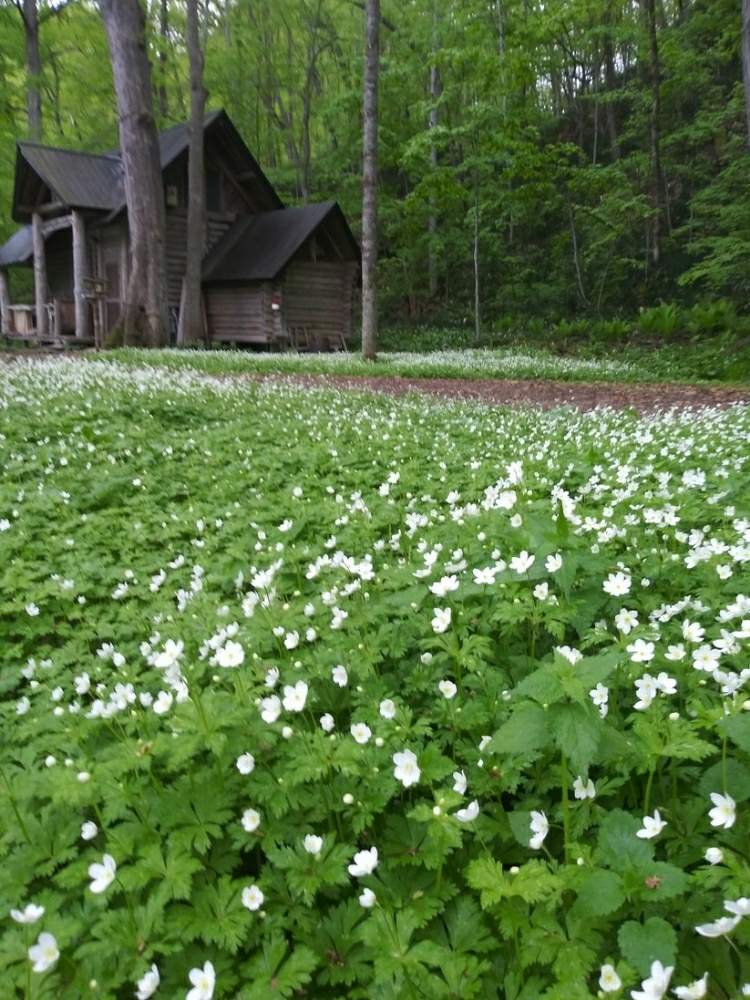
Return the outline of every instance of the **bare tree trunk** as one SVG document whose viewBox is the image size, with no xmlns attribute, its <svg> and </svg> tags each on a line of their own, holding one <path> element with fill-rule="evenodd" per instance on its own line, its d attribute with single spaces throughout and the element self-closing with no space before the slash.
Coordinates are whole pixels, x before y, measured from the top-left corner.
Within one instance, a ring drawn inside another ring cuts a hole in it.
<svg viewBox="0 0 750 1000">
<path fill-rule="evenodd" d="M 748 146 L 750 146 L 750 0 L 742 0 L 742 64 L 746 111 L 747 132 L 748 134 L 747 138 Z"/>
<path fill-rule="evenodd" d="M 39 21 L 37 5 L 37 0 L 23 0 L 23 5 L 18 4 L 24 25 L 26 71 L 27 79 L 27 120 L 28 134 L 30 139 L 37 142 L 41 141 L 42 133 L 41 80 L 42 72 L 39 39 Z"/>
<path fill-rule="evenodd" d="M 204 61 L 199 34 L 198 13 L 198 0 L 187 0 L 187 49 L 189 55 L 191 107 L 189 151 L 189 191 L 187 231 L 186 265 L 183 300 L 180 311 L 178 334 L 178 343 L 200 341 L 204 339 L 201 293 L 201 271 L 205 242 L 204 116 L 206 93 L 203 83 L 203 69 Z"/>
<path fill-rule="evenodd" d="M 475 179 L 474 233 L 473 250 L 474 292 L 474 327 L 475 347 L 479 345 L 481 338 L 480 284 L 480 231 L 479 180 L 477 175 Z"/>
<path fill-rule="evenodd" d="M 662 208 L 663 200 L 663 183 L 660 152 L 660 119 L 661 115 L 659 54 L 657 36 L 655 0 L 643 0 L 649 43 L 649 60 L 648 73 L 652 96 L 650 120 L 650 161 L 651 178 L 650 182 L 652 210 L 650 242 L 651 256 L 655 264 L 660 260 Z"/>
<path fill-rule="evenodd" d="M 113 70 L 118 109 L 121 155 L 123 165 L 130 243 L 130 267 L 122 318 L 124 343 L 144 342 L 150 346 L 160 346 L 168 341 L 168 326 L 165 245 L 165 211 L 158 141 L 153 112 L 151 77 L 145 38 L 145 16 L 138 0 L 99 0 L 107 36 Z"/>
<path fill-rule="evenodd" d="M 377 239 L 378 124 L 379 33 L 380 19 L 380 0 L 366 0 L 365 62 L 363 116 L 363 197 L 362 220 L 362 353 L 366 360 L 376 360 L 378 319 L 377 315 L 376 276 L 378 248 Z"/>
<path fill-rule="evenodd" d="M 620 160 L 620 146 L 617 126 L 616 107 L 611 95 L 615 90 L 617 85 L 612 38 L 609 28 L 611 21 L 611 9 L 608 3 L 606 10 L 605 32 L 604 37 L 604 58 L 605 86 L 608 92 L 608 98 L 605 106 L 606 112 L 606 123 L 611 155 L 613 160 Z"/>
<path fill-rule="evenodd" d="M 440 94 L 440 76 L 436 58 L 439 43 L 438 36 L 438 19 L 437 0 L 433 0 L 432 23 L 432 48 L 433 58 L 430 70 L 430 97 L 431 103 L 429 117 L 429 128 L 432 133 L 438 124 L 438 108 L 437 104 Z M 430 200 L 430 214 L 428 220 L 428 265 L 429 293 L 431 298 L 436 297 L 438 290 L 438 277 L 436 240 L 438 227 L 435 196 L 431 193 Z M 438 155 L 436 141 L 432 138 L 430 146 L 430 164 L 433 180 L 438 166 Z"/>
<path fill-rule="evenodd" d="M 168 97 L 166 84 L 167 68 L 167 52 L 169 27 L 168 12 L 168 0 L 160 0 L 159 21 L 159 46 L 158 51 L 159 73 L 158 100 L 160 117 L 163 122 L 167 120 L 169 115 Z"/>
</svg>

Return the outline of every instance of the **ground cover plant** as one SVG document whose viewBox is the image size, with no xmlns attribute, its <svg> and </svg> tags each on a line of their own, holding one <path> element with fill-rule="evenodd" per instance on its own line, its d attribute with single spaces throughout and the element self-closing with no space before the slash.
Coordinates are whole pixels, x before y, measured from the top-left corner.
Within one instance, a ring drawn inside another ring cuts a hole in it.
<svg viewBox="0 0 750 1000">
<path fill-rule="evenodd" d="M 736 998 L 750 993 L 750 860 L 748 856 L 750 564 L 750 411 L 740 407 L 644 417 L 612 412 L 504 410 L 258 385 L 182 372 L 60 360 L 10 365 L 0 386 L 0 589 L 0 784 L 0 961 L 4 995 L 44 997 L 438 998 Z"/>
</svg>

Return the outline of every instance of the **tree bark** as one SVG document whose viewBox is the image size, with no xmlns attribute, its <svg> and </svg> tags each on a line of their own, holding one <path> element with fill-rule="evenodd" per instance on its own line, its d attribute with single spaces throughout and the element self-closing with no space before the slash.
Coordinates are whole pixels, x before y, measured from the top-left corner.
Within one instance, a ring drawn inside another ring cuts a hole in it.
<svg viewBox="0 0 750 1000">
<path fill-rule="evenodd" d="M 606 13 L 603 52 L 604 60 L 605 86 L 609 95 L 605 105 L 606 115 L 606 124 L 612 160 L 620 160 L 620 150 L 615 103 L 611 97 L 617 86 L 612 35 L 610 30 L 611 22 L 611 8 L 609 3 L 606 8 Z"/>
<path fill-rule="evenodd" d="M 76 336 L 80 338 L 89 338 L 89 306 L 84 294 L 84 286 L 83 282 L 87 272 L 86 237 L 84 217 L 80 210 L 73 209 L 72 214 L 73 270 L 74 280 L 74 299 Z"/>
<path fill-rule="evenodd" d="M 650 222 L 650 252 L 653 263 L 659 263 L 661 247 L 661 231 L 663 196 L 663 182 L 660 151 L 660 124 L 661 112 L 659 52 L 658 47 L 655 0 L 640 0 L 644 5 L 649 49 L 648 74 L 651 92 L 650 135 L 650 193 L 652 205 L 652 216 Z"/>
<path fill-rule="evenodd" d="M 160 117 L 163 123 L 168 119 L 169 113 L 168 96 L 166 83 L 167 71 L 167 54 L 169 22 L 168 0 L 160 0 L 159 19 L 159 47 L 158 51 L 159 73 L 158 100 Z"/>
<path fill-rule="evenodd" d="M 204 115 L 206 92 L 203 83 L 204 58 L 200 40 L 198 18 L 198 0 L 187 0 L 187 46 L 190 69 L 190 85 L 191 107 L 189 151 L 189 191 L 187 229 L 186 265 L 183 300 L 180 311 L 178 334 L 178 343 L 203 341 L 204 335 L 201 290 L 201 270 L 205 244 L 205 220 Z"/>
<path fill-rule="evenodd" d="M 122 318 L 123 336 L 125 344 L 144 343 L 149 346 L 161 346 L 168 341 L 168 328 L 165 241 L 165 210 L 158 140 L 154 119 L 150 69 L 145 38 L 145 16 L 138 0 L 100 0 L 100 7 L 105 26 L 112 63 L 118 110 L 121 156 L 123 165 L 130 243 L 130 266 Z"/>
<path fill-rule="evenodd" d="M 479 346 L 481 339 L 481 314 L 480 291 L 480 216 L 479 193 L 479 179 L 477 174 L 475 181 L 474 227 L 473 256 L 474 296 L 474 330 L 475 346 Z"/>
<path fill-rule="evenodd" d="M 742 65 L 745 99 L 747 131 L 747 142 L 749 148 L 750 146 L 750 0 L 742 0 Z"/>
<path fill-rule="evenodd" d="M 41 141 L 42 135 L 41 77 L 42 72 L 39 39 L 39 21 L 37 5 L 37 0 L 23 0 L 23 8 L 19 7 L 24 24 L 26 70 L 27 78 L 27 121 L 28 135 L 30 139 L 37 142 Z"/>
<path fill-rule="evenodd" d="M 377 313 L 376 278 L 378 248 L 377 243 L 378 124 L 379 42 L 380 10 L 380 0 L 366 0 L 365 61 L 363 115 L 363 197 L 362 220 L 362 353 L 366 360 L 376 360 L 378 319 Z"/>
<path fill-rule="evenodd" d="M 7 269 L 0 268 L 0 333 L 6 336 L 10 331 L 10 297 L 8 275 Z"/>
<path fill-rule="evenodd" d="M 433 0 L 432 23 L 432 64 L 430 68 L 430 98 L 429 129 L 432 134 L 437 127 L 438 123 L 438 102 L 440 95 L 440 76 L 437 64 L 437 52 L 439 43 L 438 34 L 438 17 L 437 0 Z M 438 268 L 436 243 L 438 226 L 435 194 L 430 195 L 430 214 L 428 220 L 428 268 L 429 290 L 430 297 L 434 298 L 438 291 Z M 430 146 L 430 168 L 434 178 L 438 165 L 438 154 L 436 142 L 433 137 Z"/>
</svg>

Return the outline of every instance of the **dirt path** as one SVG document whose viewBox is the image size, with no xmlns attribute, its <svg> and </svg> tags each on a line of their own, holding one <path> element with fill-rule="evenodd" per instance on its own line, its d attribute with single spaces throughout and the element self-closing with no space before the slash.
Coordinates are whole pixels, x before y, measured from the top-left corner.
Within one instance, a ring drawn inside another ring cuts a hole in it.
<svg viewBox="0 0 750 1000">
<path fill-rule="evenodd" d="M 303 375 L 263 375 L 247 376 L 256 379 L 272 379 L 299 385 L 373 391 L 399 396 L 416 392 L 457 400 L 472 400 L 495 405 L 526 405 L 547 408 L 569 404 L 585 411 L 604 406 L 623 409 L 631 407 L 641 412 L 681 407 L 727 406 L 733 403 L 750 403 L 750 389 L 672 384 L 579 383 L 538 380 L 461 379 L 447 378 L 407 378 L 387 376 Z"/>
</svg>

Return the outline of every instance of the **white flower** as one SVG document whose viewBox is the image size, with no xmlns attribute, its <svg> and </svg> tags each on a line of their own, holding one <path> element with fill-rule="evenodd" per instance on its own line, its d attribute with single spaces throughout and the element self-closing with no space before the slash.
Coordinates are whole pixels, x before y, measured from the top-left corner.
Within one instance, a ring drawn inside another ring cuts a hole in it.
<svg viewBox="0 0 750 1000">
<path fill-rule="evenodd" d="M 666 653 L 664 654 L 666 659 L 673 661 L 677 661 L 681 660 L 685 657 L 686 653 L 684 645 L 681 643 L 669 645 Z"/>
<path fill-rule="evenodd" d="M 741 917 L 750 916 L 750 898 L 746 897 L 741 897 L 735 901 L 725 901 L 724 906 L 725 910 L 730 913 Z"/>
<path fill-rule="evenodd" d="M 450 608 L 434 608 L 434 616 L 431 623 L 434 633 L 442 633 L 446 631 L 451 624 L 452 612 Z"/>
<path fill-rule="evenodd" d="M 403 784 L 407 788 L 415 784 L 419 781 L 421 774 L 416 755 L 409 749 L 403 751 L 394 753 L 392 758 L 395 765 L 394 772 L 394 777 Z"/>
<path fill-rule="evenodd" d="M 599 985 L 602 991 L 606 993 L 613 992 L 617 992 L 622 987 L 622 982 L 614 967 L 608 963 L 601 966 L 600 972 Z"/>
<path fill-rule="evenodd" d="M 364 723 L 353 723 L 350 728 L 351 734 L 356 742 L 361 745 L 365 744 L 370 740 L 372 733 L 370 727 Z"/>
<path fill-rule="evenodd" d="M 136 996 L 137 1000 L 148 1000 L 155 993 L 159 986 L 160 982 L 160 976 L 158 968 L 155 963 L 150 968 L 137 983 L 137 991 Z"/>
<path fill-rule="evenodd" d="M 455 697 L 457 690 L 456 684 L 449 680 L 445 679 L 438 682 L 438 688 L 444 697 L 449 700 Z"/>
<path fill-rule="evenodd" d="M 576 799 L 583 800 L 590 798 L 595 798 L 596 792 L 594 782 L 590 778 L 584 782 L 583 776 L 577 776 L 573 784 L 574 795 Z"/>
<path fill-rule="evenodd" d="M 273 666 L 267 671 L 264 683 L 267 688 L 272 689 L 275 687 L 278 681 L 280 673 L 278 667 Z"/>
<path fill-rule="evenodd" d="M 394 718 L 396 711 L 395 703 L 390 699 L 385 699 L 380 702 L 379 711 L 382 717 L 389 720 Z"/>
<path fill-rule="evenodd" d="M 717 793 L 711 793 L 710 798 L 715 807 L 708 811 L 712 826 L 727 829 L 731 828 L 734 824 L 736 819 L 736 801 L 730 796 Z"/>
<path fill-rule="evenodd" d="M 10 912 L 10 916 L 16 922 L 22 924 L 33 924 L 42 917 L 45 911 L 45 907 L 32 903 L 28 903 L 23 910 L 13 909 Z"/>
<path fill-rule="evenodd" d="M 52 966 L 58 959 L 60 954 L 55 937 L 51 934 L 43 931 L 39 936 L 36 943 L 28 948 L 28 955 L 29 959 L 32 963 L 32 970 L 39 973 L 44 972 Z"/>
<path fill-rule="evenodd" d="M 467 787 L 467 779 L 465 773 L 462 771 L 455 771 L 452 776 L 454 780 L 453 790 L 461 795 L 465 794 Z"/>
<path fill-rule="evenodd" d="M 304 709 L 308 693 L 308 686 L 306 682 L 300 680 L 293 686 L 288 685 L 284 687 L 284 691 L 283 704 L 285 709 L 289 711 L 300 712 Z"/>
<path fill-rule="evenodd" d="M 286 634 L 284 640 L 284 645 L 286 649 L 291 650 L 296 648 L 299 644 L 299 633 L 296 631 L 291 631 Z"/>
<path fill-rule="evenodd" d="M 358 898 L 358 900 L 361 906 L 366 909 L 372 908 L 376 902 L 376 895 L 371 889 L 365 888 Z"/>
<path fill-rule="evenodd" d="M 635 710 L 643 710 L 647 708 L 651 705 L 657 694 L 659 689 L 655 679 L 650 674 L 646 673 L 642 677 L 635 681 L 636 692 L 638 699 L 634 705 Z"/>
<path fill-rule="evenodd" d="M 32 602 L 29 602 L 25 607 L 27 614 L 31 617 L 35 617 L 39 615 L 40 611 L 38 606 Z"/>
<path fill-rule="evenodd" d="M 525 550 L 523 550 L 517 555 L 510 559 L 510 568 L 520 575 L 528 571 L 535 561 L 535 556 L 531 555 Z"/>
<path fill-rule="evenodd" d="M 224 646 L 217 651 L 216 656 L 216 662 L 220 667 L 227 668 L 234 668 L 238 667 L 244 662 L 245 656 L 244 650 L 240 643 L 231 640 L 226 642 Z"/>
<path fill-rule="evenodd" d="M 265 898 L 263 892 L 254 884 L 244 888 L 241 897 L 242 903 L 249 911 L 258 911 L 263 904 Z"/>
<path fill-rule="evenodd" d="M 459 579 L 454 575 L 448 575 L 435 582 L 430 587 L 430 591 L 436 596 L 441 598 L 446 596 L 448 593 L 456 591 L 459 587 Z"/>
<path fill-rule="evenodd" d="M 31 706 L 31 702 L 27 696 L 22 696 L 16 704 L 15 710 L 17 715 L 21 716 L 26 714 L 29 710 Z"/>
<path fill-rule="evenodd" d="M 333 730 L 335 725 L 335 721 L 333 717 L 329 712 L 320 717 L 320 723 L 321 727 L 325 732 L 329 733 Z"/>
<path fill-rule="evenodd" d="M 532 835 L 529 842 L 529 847 L 536 850 L 540 849 L 549 831 L 549 824 L 546 816 L 544 812 L 532 810 L 530 814 L 530 830 Z"/>
<path fill-rule="evenodd" d="M 655 679 L 655 683 L 660 692 L 666 695 L 672 695 L 676 693 L 677 689 L 677 681 L 662 670 Z"/>
<path fill-rule="evenodd" d="M 674 988 L 672 992 L 681 1000 L 702 1000 L 707 994 L 708 973 L 706 972 L 700 979 L 695 981 L 688 985 Z"/>
<path fill-rule="evenodd" d="M 477 818 L 480 810 L 478 800 L 472 800 L 468 806 L 459 810 L 454 814 L 460 822 L 470 822 Z"/>
<path fill-rule="evenodd" d="M 252 808 L 248 808 L 243 812 L 241 820 L 242 825 L 245 830 L 250 833 L 254 832 L 259 827 L 261 820 L 261 816 L 259 812 Z"/>
<path fill-rule="evenodd" d="M 348 674 L 346 669 L 343 665 L 338 665 L 332 669 L 332 679 L 335 684 L 343 688 L 348 684 Z"/>
<path fill-rule="evenodd" d="M 260 704 L 261 708 L 261 717 L 266 723 L 271 724 L 278 720 L 282 706 L 278 696 L 273 695 L 262 699 Z"/>
<path fill-rule="evenodd" d="M 602 718 L 606 717 L 608 710 L 608 701 L 609 689 L 599 682 L 595 688 L 589 691 L 589 695 L 594 705 L 598 707 Z"/>
<path fill-rule="evenodd" d="M 712 847 L 706 850 L 704 857 L 707 862 L 712 865 L 720 864 L 723 860 L 723 853 L 720 848 Z"/>
<path fill-rule="evenodd" d="M 254 770 L 255 764 L 255 760 L 252 754 L 246 752 L 242 754 L 237 758 L 236 763 L 237 770 L 243 775 L 248 775 Z"/>
<path fill-rule="evenodd" d="M 167 669 L 175 665 L 183 654 L 184 644 L 181 640 L 176 642 L 168 638 L 164 644 L 163 650 L 156 655 L 153 662 L 155 667 L 162 669 Z M 101 648 L 104 649 L 111 644 L 106 644 Z"/>
<path fill-rule="evenodd" d="M 80 675 L 77 675 L 74 679 L 74 687 L 77 694 L 82 695 L 86 694 L 90 690 L 91 682 L 88 673 L 85 672 Z"/>
<path fill-rule="evenodd" d="M 158 715 L 166 714 L 172 706 L 174 698 L 171 692 L 163 691 L 160 690 L 157 697 L 153 704 L 153 711 Z"/>
<path fill-rule="evenodd" d="M 639 624 L 637 612 L 623 608 L 617 614 L 614 619 L 617 629 L 623 634 L 627 635 Z"/>
<path fill-rule="evenodd" d="M 582 659 L 583 655 L 579 650 L 564 644 L 563 646 L 555 647 L 555 651 L 565 659 L 572 665 L 574 665 Z"/>
<path fill-rule="evenodd" d="M 202 969 L 198 968 L 191 969 L 189 973 L 189 980 L 193 987 L 186 995 L 185 1000 L 212 1000 L 216 980 L 214 967 L 210 961 L 206 961 Z"/>
<path fill-rule="evenodd" d="M 732 917 L 720 917 L 716 921 L 696 926 L 695 929 L 701 936 L 712 938 L 720 937 L 729 933 L 738 925 L 742 918 L 741 916 L 737 915 Z"/>
<path fill-rule="evenodd" d="M 628 574 L 618 571 L 609 575 L 603 584 L 603 591 L 611 596 L 625 596 L 630 592 L 631 584 L 631 578 Z"/>
<path fill-rule="evenodd" d="M 319 836 L 311 834 L 307 834 L 304 838 L 303 845 L 306 852 L 314 856 L 318 856 L 322 850 L 323 842 L 323 838 Z"/>
<path fill-rule="evenodd" d="M 654 643 L 646 641 L 642 639 L 638 639 L 627 646 L 627 651 L 630 653 L 632 662 L 648 662 L 654 657 L 655 647 Z"/>
<path fill-rule="evenodd" d="M 493 567 L 485 567 L 487 568 L 473 569 L 472 572 L 475 584 L 480 585 L 493 585 L 495 582 L 495 573 Z"/>
<path fill-rule="evenodd" d="M 659 835 L 666 826 L 667 822 L 662 820 L 658 809 L 656 809 L 653 816 L 643 816 L 643 827 L 635 833 L 640 839 L 651 839 Z"/>
<path fill-rule="evenodd" d="M 108 854 L 103 854 L 102 863 L 94 863 L 88 867 L 88 874 L 92 881 L 89 887 L 91 892 L 96 894 L 104 892 L 114 880 L 116 876 L 116 863 L 113 857 Z"/>
<path fill-rule="evenodd" d="M 657 960 L 652 963 L 649 977 L 642 982 L 640 990 L 631 990 L 631 999 L 636 1000 L 662 1000 L 668 988 L 673 971 L 673 967 L 664 967 L 661 962 Z"/>
<path fill-rule="evenodd" d="M 562 556 L 558 553 L 547 556 L 545 563 L 546 572 L 552 573 L 556 572 L 562 567 L 563 561 Z"/>
<path fill-rule="evenodd" d="M 697 644 L 703 640 L 705 633 L 704 628 L 697 622 L 692 622 L 686 619 L 682 624 L 682 634 L 684 639 L 690 643 Z"/>
<path fill-rule="evenodd" d="M 98 830 L 97 824 L 92 821 L 87 821 L 82 824 L 80 836 L 84 841 L 88 841 L 96 837 Z"/>
<path fill-rule="evenodd" d="M 363 877 L 372 874 L 378 863 L 378 852 L 376 846 L 370 849 L 357 852 L 354 856 L 353 863 L 348 866 L 349 874 L 355 877 Z"/>
</svg>

